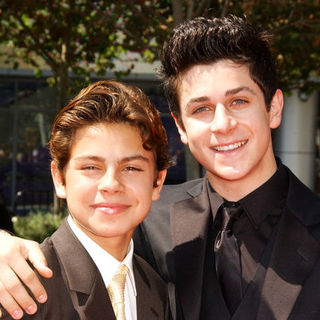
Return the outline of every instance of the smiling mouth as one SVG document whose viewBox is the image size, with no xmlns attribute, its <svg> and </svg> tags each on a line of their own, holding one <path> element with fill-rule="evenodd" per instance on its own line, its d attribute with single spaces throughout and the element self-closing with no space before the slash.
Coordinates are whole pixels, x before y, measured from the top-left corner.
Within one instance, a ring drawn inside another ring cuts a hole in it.
<svg viewBox="0 0 320 320">
<path fill-rule="evenodd" d="M 216 151 L 232 151 L 237 149 L 241 147 L 246 144 L 248 140 L 244 140 L 244 141 L 237 142 L 232 144 L 220 146 L 216 146 L 212 148 Z"/>
<path fill-rule="evenodd" d="M 105 213 L 105 214 L 112 215 L 121 213 L 125 211 L 129 208 L 129 205 L 121 204 L 97 204 L 92 206 L 93 208 Z"/>
</svg>

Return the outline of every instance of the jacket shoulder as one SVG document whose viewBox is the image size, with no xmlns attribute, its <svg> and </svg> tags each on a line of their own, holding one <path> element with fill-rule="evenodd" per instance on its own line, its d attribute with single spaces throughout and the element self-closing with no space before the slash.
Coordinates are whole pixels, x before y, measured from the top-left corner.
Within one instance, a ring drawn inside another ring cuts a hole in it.
<svg viewBox="0 0 320 320">
<path fill-rule="evenodd" d="M 287 206 L 295 216 L 299 219 L 301 223 L 307 226 L 315 225 L 320 223 L 320 197 L 311 190 L 305 185 L 288 169 L 289 173 L 289 187 L 287 201 Z"/>
<path fill-rule="evenodd" d="M 199 179 L 191 180 L 180 184 L 168 185 L 164 185 L 164 186 L 161 192 L 160 198 L 159 200 L 154 202 L 155 206 L 159 205 L 163 205 L 165 203 L 171 204 L 177 202 L 184 200 L 197 195 L 201 192 L 204 179 L 205 178 L 201 178 Z"/>
</svg>

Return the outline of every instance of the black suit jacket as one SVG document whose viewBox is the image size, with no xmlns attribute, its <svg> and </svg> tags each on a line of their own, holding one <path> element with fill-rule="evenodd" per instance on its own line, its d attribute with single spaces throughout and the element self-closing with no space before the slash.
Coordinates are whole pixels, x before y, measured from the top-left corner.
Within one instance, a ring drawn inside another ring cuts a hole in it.
<svg viewBox="0 0 320 320">
<path fill-rule="evenodd" d="M 47 259 L 49 265 L 53 272 L 53 278 L 49 279 L 40 278 L 48 294 L 48 299 L 47 303 L 38 305 L 38 312 L 33 316 L 25 315 L 23 319 L 62 320 L 84 319 L 91 320 L 116 320 L 108 294 L 102 278 L 95 264 L 87 252 L 73 233 L 65 220 L 57 231 L 49 238 L 44 241 L 41 246 Z M 143 259 L 135 255 L 133 256 L 133 267 L 137 292 L 137 316 L 138 320 L 163 319 L 168 319 L 168 314 L 167 289 L 165 284 L 162 280 Z"/>
<path fill-rule="evenodd" d="M 250 284 L 250 294 L 231 318 L 226 310 L 217 281 L 213 283 L 212 300 L 216 306 L 209 315 L 202 315 L 202 319 L 257 319 L 261 320 L 304 319 L 320 319 L 320 199 L 298 180 L 288 168 L 289 188 L 285 211 L 281 218 L 268 265 L 260 265 L 259 271 L 261 275 Z M 210 209 L 209 200 L 204 187 L 205 179 L 198 179 L 180 185 L 164 187 L 160 200 L 154 204 L 148 216 L 137 230 L 134 237 L 138 253 L 147 259 L 159 273 L 168 283 L 170 303 L 174 318 L 178 319 L 193 320 L 200 319 L 200 314 L 204 274 L 203 274 Z M 220 207 L 222 201 L 217 198 L 214 206 Z"/>
</svg>

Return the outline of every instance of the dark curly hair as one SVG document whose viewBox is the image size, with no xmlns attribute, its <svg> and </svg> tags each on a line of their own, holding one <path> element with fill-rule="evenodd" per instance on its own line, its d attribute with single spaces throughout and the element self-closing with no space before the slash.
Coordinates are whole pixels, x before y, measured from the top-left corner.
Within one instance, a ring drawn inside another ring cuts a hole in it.
<svg viewBox="0 0 320 320">
<path fill-rule="evenodd" d="M 242 18 L 231 15 L 227 17 L 210 19 L 201 17 L 186 21 L 174 29 L 172 36 L 164 45 L 161 57 L 162 66 L 160 70 L 164 85 L 164 90 L 168 100 L 171 112 L 176 116 L 181 123 L 178 92 L 179 80 L 183 73 L 193 66 L 199 64 L 211 64 L 223 59 L 230 60 L 240 65 L 247 64 L 252 78 L 262 90 L 267 108 L 269 110 L 271 101 L 277 89 L 277 78 L 274 63 L 271 55 L 270 44 L 271 36 L 265 32 L 259 32 L 250 24 Z"/>
</svg>

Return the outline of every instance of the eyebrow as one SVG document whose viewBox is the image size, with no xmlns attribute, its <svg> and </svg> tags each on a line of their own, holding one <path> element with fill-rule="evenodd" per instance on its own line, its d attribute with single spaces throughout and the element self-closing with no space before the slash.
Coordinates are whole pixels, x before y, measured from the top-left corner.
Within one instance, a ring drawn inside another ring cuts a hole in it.
<svg viewBox="0 0 320 320">
<path fill-rule="evenodd" d="M 138 155 L 134 155 L 122 158 L 123 159 L 118 160 L 118 163 L 123 163 L 131 161 L 139 160 L 149 163 L 149 159 L 143 155 L 137 154 Z M 85 155 L 84 156 L 80 156 L 75 158 L 75 161 L 81 161 L 90 160 L 94 161 L 103 162 L 105 161 L 105 158 L 97 156 Z"/>
<path fill-rule="evenodd" d="M 227 96 L 231 95 L 236 94 L 242 91 L 247 91 L 254 95 L 256 95 L 256 94 L 250 87 L 244 86 L 240 86 L 242 87 L 239 87 L 232 89 L 226 91 L 225 96 Z"/>
<path fill-rule="evenodd" d="M 226 91 L 225 94 L 226 97 L 232 95 L 236 94 L 242 91 L 247 91 L 254 95 L 256 95 L 256 93 L 250 88 L 246 86 L 242 86 L 240 87 L 234 88 Z M 205 102 L 209 100 L 210 100 L 209 96 L 199 96 L 201 97 L 191 98 L 186 105 L 186 108 L 184 109 L 188 109 L 192 104 L 197 103 Z"/>
<path fill-rule="evenodd" d="M 120 160 L 121 163 L 126 162 L 138 160 L 145 161 L 143 162 L 149 163 L 149 159 L 146 157 L 142 155 L 135 155 L 127 157 L 126 157 Z"/>
<path fill-rule="evenodd" d="M 191 98 L 186 105 L 185 109 L 188 109 L 192 104 L 197 103 L 204 102 L 210 100 L 208 96 L 200 96 L 202 97 Z"/>
</svg>

